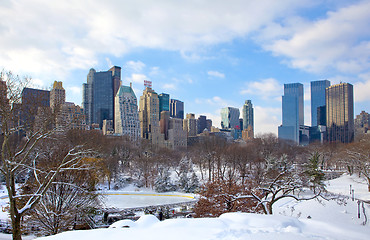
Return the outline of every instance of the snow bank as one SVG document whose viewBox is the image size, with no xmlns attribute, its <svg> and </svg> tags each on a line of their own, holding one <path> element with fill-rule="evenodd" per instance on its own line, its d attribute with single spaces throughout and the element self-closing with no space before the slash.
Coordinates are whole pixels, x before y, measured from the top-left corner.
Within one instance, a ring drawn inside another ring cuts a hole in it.
<svg viewBox="0 0 370 240">
<path fill-rule="evenodd" d="M 290 217 L 275 215 L 262 215 L 243 213 L 229 213 L 221 215 L 219 218 L 185 219 L 171 219 L 160 222 L 155 216 L 150 215 L 143 216 L 138 220 L 129 228 L 114 228 L 66 232 L 53 236 L 39 238 L 39 240 L 70 240 L 74 239 L 85 240 L 112 239 L 110 240 L 126 239 L 145 240 L 143 239 L 180 240 L 203 240 L 210 239 L 219 240 L 242 239 L 286 240 L 331 239 L 345 240 L 352 239 L 367 239 L 370 234 L 370 229 L 365 226 L 357 226 L 357 229 L 344 230 L 334 224 L 308 219 L 302 220 Z M 117 221 L 116 225 L 120 225 Z"/>
</svg>

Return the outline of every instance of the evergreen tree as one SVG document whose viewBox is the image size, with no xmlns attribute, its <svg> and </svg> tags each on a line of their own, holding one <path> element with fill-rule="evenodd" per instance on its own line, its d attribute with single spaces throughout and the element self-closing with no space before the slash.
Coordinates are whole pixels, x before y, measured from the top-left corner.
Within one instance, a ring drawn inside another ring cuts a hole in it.
<svg viewBox="0 0 370 240">
<path fill-rule="evenodd" d="M 307 169 L 305 173 L 309 176 L 310 186 L 314 191 L 315 193 L 317 188 L 321 188 L 325 186 L 324 182 L 325 178 L 325 176 L 323 172 L 320 168 L 320 154 L 317 152 L 315 152 L 311 157 L 307 165 Z"/>
<path fill-rule="evenodd" d="M 172 184 L 169 171 L 168 170 L 168 169 L 161 168 L 160 170 L 159 168 L 159 173 L 155 181 L 154 186 L 156 191 L 159 192 L 164 192 L 175 191 L 176 189 L 176 187 Z"/>
</svg>

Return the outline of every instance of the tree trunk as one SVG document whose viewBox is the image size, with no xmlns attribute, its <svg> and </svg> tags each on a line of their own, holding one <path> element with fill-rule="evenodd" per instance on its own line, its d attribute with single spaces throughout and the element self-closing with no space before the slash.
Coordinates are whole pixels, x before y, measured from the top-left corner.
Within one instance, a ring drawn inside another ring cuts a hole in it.
<svg viewBox="0 0 370 240">
<path fill-rule="evenodd" d="M 272 215 L 273 213 L 272 207 L 272 203 L 268 203 L 267 205 L 268 215 Z"/>
<path fill-rule="evenodd" d="M 14 217 L 14 220 L 12 222 L 12 228 L 13 228 L 12 230 L 13 240 L 22 240 L 22 238 L 21 233 L 22 235 L 21 228 L 21 216 L 18 214 L 17 213 Z"/>
<path fill-rule="evenodd" d="M 11 199 L 10 197 L 9 208 L 12 221 L 12 232 L 13 240 L 20 240 L 22 239 L 21 234 L 21 214 L 19 214 L 16 204 L 16 200 L 12 197 Z M 9 195 L 12 194 L 12 196 L 15 196 L 11 193 L 10 192 Z"/>
</svg>

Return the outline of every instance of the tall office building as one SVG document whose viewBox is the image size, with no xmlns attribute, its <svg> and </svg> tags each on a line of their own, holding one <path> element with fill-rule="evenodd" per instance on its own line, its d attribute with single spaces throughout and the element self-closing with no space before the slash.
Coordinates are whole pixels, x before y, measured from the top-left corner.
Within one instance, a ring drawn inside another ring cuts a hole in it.
<svg viewBox="0 0 370 240">
<path fill-rule="evenodd" d="M 111 72 L 113 85 L 113 96 L 115 97 L 121 85 L 121 67 L 115 66 L 113 66 L 107 71 Z"/>
<path fill-rule="evenodd" d="M 175 99 L 171 99 L 170 102 L 170 116 L 174 118 L 177 118 L 184 119 L 184 102 Z"/>
<path fill-rule="evenodd" d="M 53 87 L 51 91 L 50 92 L 50 106 L 53 110 L 56 108 L 60 108 L 58 109 L 59 111 L 61 107 L 65 102 L 65 98 L 66 98 L 65 94 L 65 90 L 62 85 L 62 82 L 54 81 Z"/>
<path fill-rule="evenodd" d="M 131 140 L 136 140 L 140 138 L 140 125 L 138 109 L 137 100 L 136 96 L 132 88 L 132 84 L 129 86 L 120 86 L 115 98 L 115 118 L 114 125 L 115 133 L 121 135 L 125 135 L 129 136 Z"/>
<path fill-rule="evenodd" d="M 186 119 L 183 120 L 183 129 L 187 134 L 188 137 L 195 136 L 197 135 L 197 120 L 195 118 L 195 114 L 189 113 L 187 114 L 186 115 Z"/>
<path fill-rule="evenodd" d="M 65 102 L 61 107 L 56 120 L 56 127 L 66 129 L 78 129 L 87 130 L 88 128 L 85 121 L 85 116 L 82 108 L 81 107 L 70 102 Z"/>
<path fill-rule="evenodd" d="M 328 142 L 337 142 L 348 143 L 354 141 L 354 112 L 353 89 L 353 85 L 346 83 L 339 83 L 341 84 L 332 85 L 326 89 L 326 103 L 327 137 Z"/>
<path fill-rule="evenodd" d="M 284 96 L 282 96 L 282 125 L 278 129 L 278 134 L 279 138 L 293 141 L 298 144 L 300 143 L 299 138 L 300 140 L 300 132 L 299 134 L 300 126 L 304 126 L 304 113 L 303 90 L 303 85 L 300 83 L 292 83 L 290 84 L 284 84 Z"/>
<path fill-rule="evenodd" d="M 164 135 L 164 140 L 168 140 L 168 133 L 170 117 L 169 111 L 162 111 L 160 114 L 161 118 L 160 119 L 160 133 Z"/>
<path fill-rule="evenodd" d="M 199 134 L 203 132 L 205 128 L 206 129 L 207 127 L 206 116 L 200 115 L 197 120 L 197 134 Z"/>
<path fill-rule="evenodd" d="M 249 129 L 248 128 L 250 125 L 253 131 L 254 128 L 254 112 L 253 105 L 251 101 L 252 100 L 246 100 L 244 105 L 243 106 L 243 125 L 241 129 L 241 130 L 245 129 Z"/>
<path fill-rule="evenodd" d="M 186 149 L 187 145 L 187 134 L 183 129 L 183 120 L 178 118 L 171 118 L 173 119 L 169 119 L 168 132 L 168 147 L 169 147 L 175 150 L 176 149 Z"/>
<path fill-rule="evenodd" d="M 237 126 L 239 126 L 239 120 L 240 112 L 238 108 L 230 107 L 226 107 L 221 109 L 221 127 L 224 129 L 233 129 Z"/>
<path fill-rule="evenodd" d="M 20 117 L 21 123 L 19 124 L 29 127 L 33 125 L 35 121 L 36 114 L 37 115 L 41 110 L 39 112 L 39 108 L 45 109 L 50 107 L 50 91 L 37 89 L 28 88 L 24 88 L 22 91 L 21 96 L 22 101 L 21 110 L 21 115 Z"/>
<path fill-rule="evenodd" d="M 212 127 L 212 120 L 210 119 L 206 119 L 206 124 L 208 132 L 209 131 L 211 131 Z"/>
<path fill-rule="evenodd" d="M 317 81 L 311 81 L 311 126 L 318 126 L 318 111 L 322 111 L 319 109 L 318 108 L 326 105 L 325 100 L 325 94 L 326 90 L 330 85 L 330 81 L 326 80 L 321 80 Z M 320 115 L 321 119 L 324 115 Z M 323 119 L 320 120 L 323 121 Z"/>
<path fill-rule="evenodd" d="M 169 113 L 170 109 L 170 95 L 165 93 L 160 93 L 158 97 L 159 97 L 159 112 L 161 113 L 163 111 L 168 111 Z"/>
<path fill-rule="evenodd" d="M 114 98 L 118 90 L 121 83 L 121 68 L 116 66 L 115 66 L 107 71 L 97 72 L 93 69 L 90 70 L 87 76 L 87 83 L 83 83 L 83 106 L 87 119 L 87 124 L 91 125 L 95 123 L 102 127 L 103 120 L 114 120 Z"/>
<path fill-rule="evenodd" d="M 370 126 L 370 114 L 364 111 L 360 111 L 362 112 L 358 115 L 356 117 L 354 120 L 355 130 L 355 135 L 358 135 L 363 134 L 369 132 Z"/>
<path fill-rule="evenodd" d="M 150 87 L 146 87 L 143 94 L 140 98 L 139 107 L 139 115 L 141 134 L 142 138 L 151 140 L 154 144 L 158 143 L 159 133 L 160 135 L 159 120 L 159 101 L 158 94 Z"/>
</svg>

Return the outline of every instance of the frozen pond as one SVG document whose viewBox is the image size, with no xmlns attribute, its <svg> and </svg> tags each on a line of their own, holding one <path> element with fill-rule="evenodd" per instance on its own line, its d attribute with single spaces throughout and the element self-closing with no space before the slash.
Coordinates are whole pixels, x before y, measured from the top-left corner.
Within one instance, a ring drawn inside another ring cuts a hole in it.
<svg viewBox="0 0 370 240">
<path fill-rule="evenodd" d="M 175 193 L 147 193 L 125 192 L 103 192 L 104 198 L 105 207 L 109 208 L 113 207 L 122 209 L 127 208 L 143 207 L 159 205 L 168 204 L 174 204 L 178 203 L 194 201 L 194 196 L 190 194 L 179 193 L 173 192 Z"/>
</svg>

